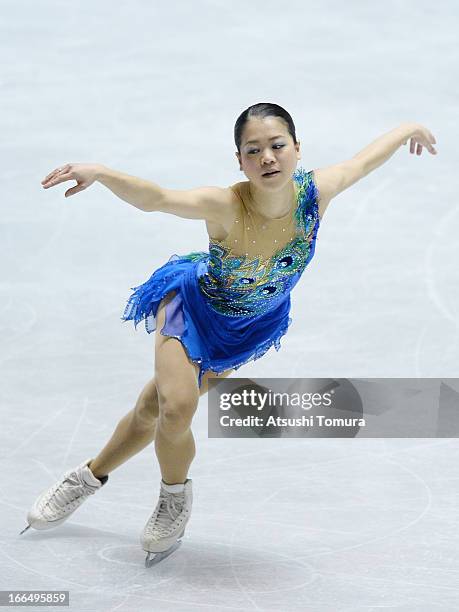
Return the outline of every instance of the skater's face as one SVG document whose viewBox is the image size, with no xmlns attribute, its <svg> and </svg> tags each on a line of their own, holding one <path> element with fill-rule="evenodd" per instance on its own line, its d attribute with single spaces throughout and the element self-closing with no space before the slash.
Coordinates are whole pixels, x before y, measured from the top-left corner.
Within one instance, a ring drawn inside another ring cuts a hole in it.
<svg viewBox="0 0 459 612">
<path fill-rule="evenodd" d="M 244 127 L 242 134 L 240 152 L 235 152 L 241 169 L 250 180 L 262 189 L 277 191 L 289 181 L 296 168 L 297 162 L 301 157 L 299 149 L 300 143 L 295 143 L 288 130 L 286 123 L 278 117 L 267 117 L 263 118 L 252 118 L 248 120 Z M 271 170 L 277 170 L 278 173 L 267 177 L 262 175 Z"/>
</svg>

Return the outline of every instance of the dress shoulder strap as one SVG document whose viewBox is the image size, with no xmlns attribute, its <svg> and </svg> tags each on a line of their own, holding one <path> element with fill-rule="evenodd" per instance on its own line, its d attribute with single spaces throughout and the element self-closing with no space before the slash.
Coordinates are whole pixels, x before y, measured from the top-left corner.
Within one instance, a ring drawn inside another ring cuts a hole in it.
<svg viewBox="0 0 459 612">
<path fill-rule="evenodd" d="M 307 171 L 302 168 L 298 168 L 294 173 L 294 177 L 297 183 L 299 190 L 299 195 L 303 201 L 303 203 L 313 207 L 319 203 L 320 195 L 315 180 L 314 171 L 312 170 Z"/>
<path fill-rule="evenodd" d="M 236 211 L 236 218 L 241 222 L 243 218 L 247 217 L 247 207 L 244 198 L 246 197 L 244 191 L 244 183 L 239 182 L 234 184 L 230 186 L 230 188 L 236 196 L 236 200 L 238 204 Z"/>
</svg>

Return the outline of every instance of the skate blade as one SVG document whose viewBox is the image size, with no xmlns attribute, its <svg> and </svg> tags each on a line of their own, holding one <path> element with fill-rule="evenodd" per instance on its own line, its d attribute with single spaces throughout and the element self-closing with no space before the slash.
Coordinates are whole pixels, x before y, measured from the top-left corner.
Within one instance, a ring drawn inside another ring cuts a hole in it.
<svg viewBox="0 0 459 612">
<path fill-rule="evenodd" d="M 175 551 L 179 548 L 182 542 L 179 540 L 167 550 L 163 552 L 156 553 L 152 552 L 148 552 L 145 562 L 145 567 L 149 568 L 157 564 L 166 558 Z"/>
<path fill-rule="evenodd" d="M 31 527 L 32 526 L 28 525 L 18 534 L 21 535 Z"/>
</svg>

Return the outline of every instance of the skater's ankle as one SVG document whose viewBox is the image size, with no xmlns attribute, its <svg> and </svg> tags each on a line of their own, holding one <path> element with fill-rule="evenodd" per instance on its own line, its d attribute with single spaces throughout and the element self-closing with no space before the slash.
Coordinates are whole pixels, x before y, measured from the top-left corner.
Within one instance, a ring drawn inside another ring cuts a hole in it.
<svg viewBox="0 0 459 612">
<path fill-rule="evenodd" d="M 93 469 L 92 465 L 93 465 L 94 460 L 92 460 L 88 463 L 88 467 L 91 472 L 95 478 L 103 482 L 108 478 L 108 474 L 106 474 L 97 469 Z"/>
</svg>

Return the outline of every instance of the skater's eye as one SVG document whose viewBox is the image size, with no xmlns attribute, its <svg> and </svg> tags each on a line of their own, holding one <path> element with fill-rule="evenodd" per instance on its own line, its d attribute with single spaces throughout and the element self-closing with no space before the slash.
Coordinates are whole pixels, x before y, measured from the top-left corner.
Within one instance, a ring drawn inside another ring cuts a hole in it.
<svg viewBox="0 0 459 612">
<path fill-rule="evenodd" d="M 278 147 L 283 147 L 286 145 L 279 143 L 278 143 L 274 145 L 273 144 L 273 148 Z M 257 149 L 252 149 L 248 151 L 248 154 L 256 153 L 259 150 Z"/>
</svg>

